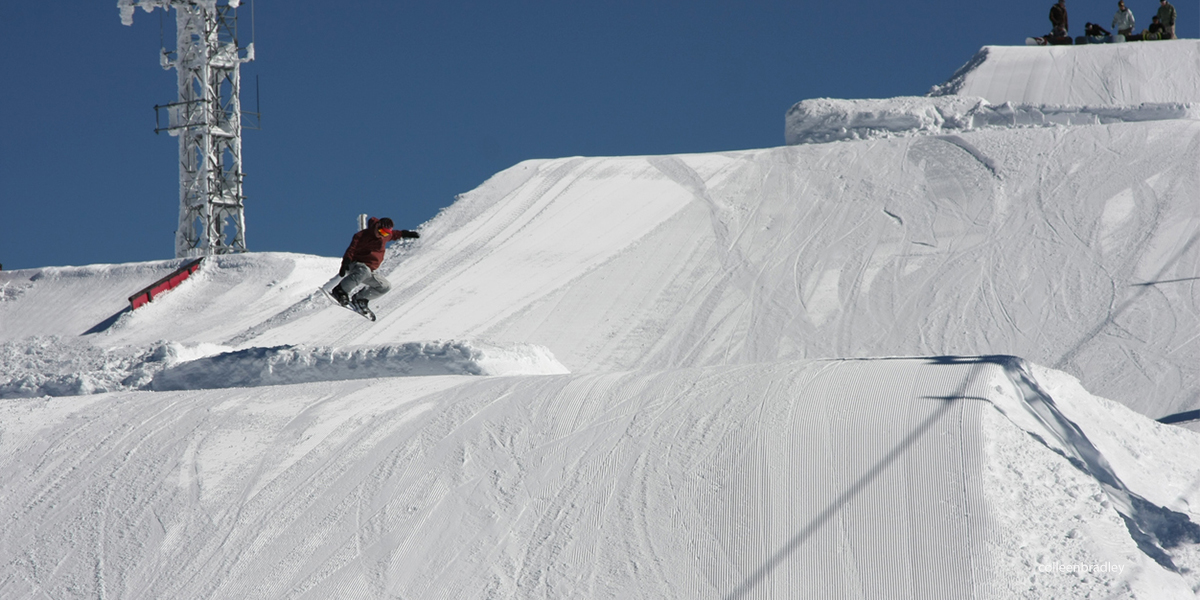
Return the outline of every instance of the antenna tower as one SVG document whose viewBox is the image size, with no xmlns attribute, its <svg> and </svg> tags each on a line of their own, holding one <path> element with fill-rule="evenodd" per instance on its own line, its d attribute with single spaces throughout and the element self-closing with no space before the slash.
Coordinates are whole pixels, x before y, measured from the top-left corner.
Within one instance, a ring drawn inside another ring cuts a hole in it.
<svg viewBox="0 0 1200 600">
<path fill-rule="evenodd" d="M 240 64 L 254 60 L 254 43 L 242 48 L 238 44 L 236 10 L 242 0 L 118 0 L 122 23 L 131 26 L 134 9 L 140 7 L 149 12 L 157 8 L 176 10 L 176 47 L 175 51 L 162 50 L 160 61 L 164 70 L 176 69 L 178 77 L 178 99 L 173 103 L 156 106 L 156 133 L 164 131 L 179 138 L 179 220 L 175 243 L 175 257 L 181 258 L 246 251 L 242 159 L 242 113 L 240 107 Z M 159 116 L 166 109 L 166 124 L 162 125 Z"/>
</svg>

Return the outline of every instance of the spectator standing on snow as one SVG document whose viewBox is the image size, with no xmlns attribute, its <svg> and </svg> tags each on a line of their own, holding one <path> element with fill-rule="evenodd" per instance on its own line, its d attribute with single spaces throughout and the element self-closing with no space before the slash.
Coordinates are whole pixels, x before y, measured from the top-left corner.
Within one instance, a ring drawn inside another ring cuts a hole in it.
<svg viewBox="0 0 1200 600">
<path fill-rule="evenodd" d="M 1060 31 L 1065 35 L 1069 30 L 1068 16 L 1065 4 L 1065 0 L 1060 0 L 1050 8 L 1049 18 L 1054 32 Z"/>
<path fill-rule="evenodd" d="M 1123 0 L 1118 2 L 1118 10 L 1115 14 L 1113 19 L 1112 26 L 1117 33 L 1126 36 L 1131 35 L 1135 25 L 1135 18 L 1132 12 L 1126 6 Z"/>
<path fill-rule="evenodd" d="M 390 283 L 376 271 L 383 262 L 387 243 L 402 238 L 420 238 L 417 232 L 405 230 L 393 230 L 393 221 L 389 218 L 376 219 L 372 217 L 368 222 L 368 226 L 354 235 L 350 244 L 343 257 L 339 274 L 343 279 L 331 292 L 335 299 L 344 306 L 354 303 L 360 310 L 368 310 L 368 301 L 377 298 L 390 290 Z M 361 290 L 350 296 L 361 285 Z"/>
<path fill-rule="evenodd" d="M 1161 0 L 1161 4 L 1157 14 L 1159 20 L 1165 28 L 1165 34 L 1164 39 L 1175 39 L 1175 34 L 1176 12 L 1175 7 L 1166 0 Z"/>
</svg>

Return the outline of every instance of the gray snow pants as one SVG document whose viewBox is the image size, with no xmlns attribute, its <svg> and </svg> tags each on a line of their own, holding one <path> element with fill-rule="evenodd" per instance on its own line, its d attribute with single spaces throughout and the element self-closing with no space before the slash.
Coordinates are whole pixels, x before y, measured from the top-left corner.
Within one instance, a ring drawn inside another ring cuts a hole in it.
<svg viewBox="0 0 1200 600">
<path fill-rule="evenodd" d="M 390 291 L 390 283 L 380 274 L 372 270 L 365 264 L 358 262 L 352 262 L 347 269 L 347 274 L 338 285 L 346 294 L 354 299 L 373 300 Z M 364 287 L 355 295 L 353 291 L 361 285 Z"/>
</svg>

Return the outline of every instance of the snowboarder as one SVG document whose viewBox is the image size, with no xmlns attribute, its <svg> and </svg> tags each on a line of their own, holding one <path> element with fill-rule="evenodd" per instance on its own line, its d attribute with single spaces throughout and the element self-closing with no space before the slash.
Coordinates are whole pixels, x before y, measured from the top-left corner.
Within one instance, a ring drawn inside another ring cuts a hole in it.
<svg viewBox="0 0 1200 600">
<path fill-rule="evenodd" d="M 1137 41 L 1149 41 L 1167 39 L 1165 29 L 1157 15 L 1152 17 L 1151 25 L 1140 34 L 1135 34 L 1128 38 Z"/>
<path fill-rule="evenodd" d="M 1127 36 L 1131 35 L 1135 25 L 1135 18 L 1132 12 L 1126 6 L 1123 0 L 1118 2 L 1118 10 L 1113 17 L 1112 26 L 1120 35 Z"/>
<path fill-rule="evenodd" d="M 1076 44 L 1103 43 L 1111 43 L 1113 39 L 1110 32 L 1104 29 L 1098 24 L 1088 22 L 1085 26 L 1085 35 L 1076 40 Z"/>
<path fill-rule="evenodd" d="M 393 229 L 393 221 L 389 218 L 377 219 L 373 217 L 368 222 L 367 228 L 356 233 L 353 238 L 343 257 L 339 274 L 343 279 L 333 289 L 331 294 L 337 302 L 356 311 L 373 320 L 368 304 L 370 300 L 377 298 L 390 290 L 390 284 L 377 270 L 383 261 L 387 244 L 392 241 L 403 238 L 420 238 L 419 234 L 414 231 Z M 362 285 L 357 293 L 353 292 Z"/>
<path fill-rule="evenodd" d="M 1163 39 L 1175 39 L 1176 12 L 1175 7 L 1166 0 L 1161 0 L 1161 4 L 1157 14 L 1158 17 L 1165 30 Z"/>
</svg>

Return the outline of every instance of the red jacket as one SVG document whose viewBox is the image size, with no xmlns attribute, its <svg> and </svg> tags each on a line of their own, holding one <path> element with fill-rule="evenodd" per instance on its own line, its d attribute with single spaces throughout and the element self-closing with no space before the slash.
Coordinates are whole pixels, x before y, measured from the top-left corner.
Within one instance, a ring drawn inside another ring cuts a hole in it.
<svg viewBox="0 0 1200 600">
<path fill-rule="evenodd" d="M 386 246 L 389 242 L 403 238 L 412 238 L 419 237 L 416 232 L 404 230 L 393 230 L 391 235 L 387 236 L 381 235 L 376 228 L 378 219 L 372 217 L 368 222 L 368 226 L 354 235 L 350 244 L 343 257 L 342 266 L 343 271 L 353 262 L 363 263 L 373 271 L 378 269 L 384 259 Z"/>
</svg>

